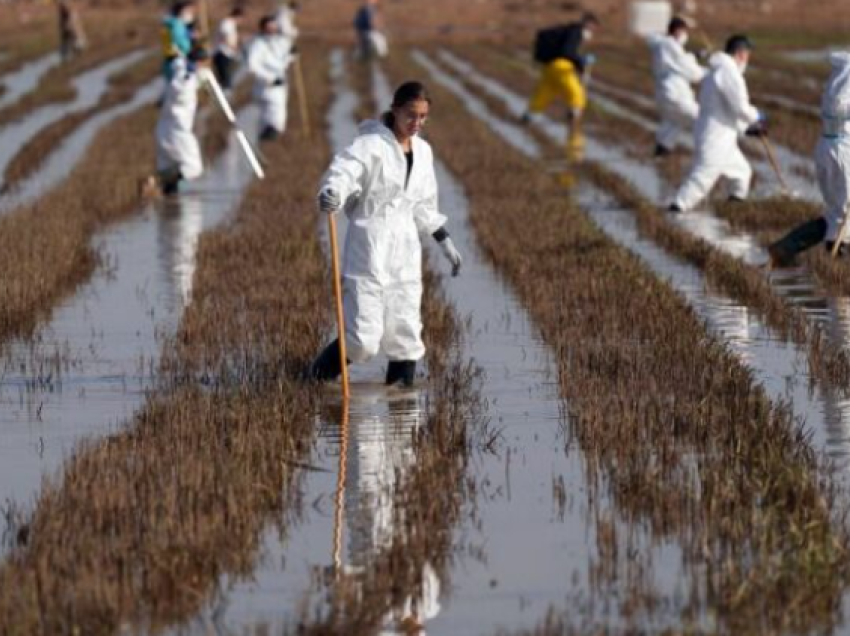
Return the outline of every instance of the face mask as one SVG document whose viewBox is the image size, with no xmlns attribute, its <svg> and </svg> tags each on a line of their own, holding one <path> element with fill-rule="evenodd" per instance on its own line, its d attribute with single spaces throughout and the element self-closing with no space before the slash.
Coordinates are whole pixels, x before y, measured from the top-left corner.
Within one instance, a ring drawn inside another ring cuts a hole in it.
<svg viewBox="0 0 850 636">
<path fill-rule="evenodd" d="M 686 46 L 687 43 L 689 39 L 689 34 L 685 32 L 681 32 L 676 38 L 676 39 L 682 47 Z"/>
<path fill-rule="evenodd" d="M 583 39 L 584 41 L 588 41 L 592 40 L 594 35 L 592 30 L 588 29 L 583 29 L 582 33 Z"/>
<path fill-rule="evenodd" d="M 738 65 L 741 73 L 742 75 L 746 73 L 748 67 L 748 63 L 746 62 L 740 62 Z"/>
</svg>

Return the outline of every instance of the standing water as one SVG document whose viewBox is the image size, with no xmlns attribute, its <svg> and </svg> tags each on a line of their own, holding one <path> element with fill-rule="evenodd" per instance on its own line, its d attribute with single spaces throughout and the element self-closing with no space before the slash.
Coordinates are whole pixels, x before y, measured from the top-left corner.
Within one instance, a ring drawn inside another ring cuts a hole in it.
<svg viewBox="0 0 850 636">
<path fill-rule="evenodd" d="M 220 223 L 236 208 L 254 175 L 242 157 L 240 148 L 232 138 L 220 159 L 178 199 L 150 204 L 139 215 L 102 233 L 94 240 L 108 265 L 55 312 L 33 341 L 13 342 L 4 359 L 4 379 L 0 393 L 0 503 L 28 507 L 38 492 L 42 477 L 53 473 L 80 439 L 105 434 L 128 419 L 143 403 L 147 391 L 155 383 L 162 338 L 174 333 L 184 308 L 190 300 L 199 235 Z M 252 107 L 240 115 L 244 125 L 253 125 L 257 115 Z"/>
<path fill-rule="evenodd" d="M 0 108 L 4 108 L 15 102 L 25 94 L 33 90 L 39 83 L 44 75 L 51 69 L 59 64 L 61 60 L 59 53 L 51 53 L 25 64 L 19 69 L 0 78 L 5 90 L 0 97 Z"/>
</svg>

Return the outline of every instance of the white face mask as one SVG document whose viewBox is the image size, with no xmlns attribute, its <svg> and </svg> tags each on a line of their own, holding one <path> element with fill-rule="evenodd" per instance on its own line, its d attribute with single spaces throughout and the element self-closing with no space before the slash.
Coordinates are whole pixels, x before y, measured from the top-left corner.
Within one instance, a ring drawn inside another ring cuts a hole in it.
<svg viewBox="0 0 850 636">
<path fill-rule="evenodd" d="M 738 64 L 740 71 L 742 75 L 746 73 L 748 67 L 748 63 L 746 62 L 739 62 Z"/>
<path fill-rule="evenodd" d="M 682 47 L 686 46 L 686 45 L 689 40 L 689 36 L 687 32 L 681 32 L 676 38 L 676 39 Z"/>
<path fill-rule="evenodd" d="M 584 28 L 582 32 L 583 39 L 584 41 L 588 41 L 592 40 L 594 35 L 592 29 L 588 29 Z"/>
</svg>

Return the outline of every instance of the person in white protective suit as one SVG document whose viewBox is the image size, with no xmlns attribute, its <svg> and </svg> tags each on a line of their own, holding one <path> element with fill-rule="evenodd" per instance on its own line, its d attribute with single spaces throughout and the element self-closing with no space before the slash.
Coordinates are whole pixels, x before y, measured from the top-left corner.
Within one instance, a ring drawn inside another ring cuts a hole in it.
<svg viewBox="0 0 850 636">
<path fill-rule="evenodd" d="M 682 212 L 691 210 L 708 195 L 719 179 L 724 178 L 729 182 L 729 201 L 742 201 L 748 197 L 752 176 L 752 169 L 738 145 L 738 137 L 741 132 L 753 137 L 766 135 L 765 117 L 751 104 L 744 74 L 749 61 L 752 45 L 745 35 L 735 35 L 728 40 L 725 51 L 714 54 L 710 61 L 711 70 L 702 84 L 699 101 L 700 112 L 695 129 L 695 151 L 694 162 L 689 174 L 668 210 L 672 212 Z"/>
<path fill-rule="evenodd" d="M 420 233 L 433 236 L 452 265 L 452 275 L 458 275 L 461 265 L 461 257 L 444 227 L 447 218 L 438 211 L 438 193 L 431 147 L 419 135 L 429 113 L 430 99 L 424 85 L 409 81 L 395 92 L 391 110 L 382 116 L 382 121 L 364 122 L 354 143 L 336 156 L 322 180 L 319 197 L 319 210 L 332 214 L 344 209 L 349 219 L 343 259 L 343 285 L 347 354 L 351 362 L 365 362 L 382 351 L 389 359 L 386 381 L 388 385 L 399 383 L 409 386 L 414 383 L 416 363 L 425 354 L 420 311 L 422 285 Z M 335 379 L 341 372 L 339 342 L 333 341 L 310 367 L 310 377 L 321 381 Z"/>
<path fill-rule="evenodd" d="M 212 73 L 207 52 L 202 49 L 195 49 L 189 55 L 187 59 L 179 58 L 173 61 L 173 75 L 167 84 L 156 129 L 156 166 L 158 179 L 163 195 L 174 195 L 178 193 L 180 181 L 191 180 L 200 177 L 203 172 L 203 165 L 200 145 L 193 131 L 193 126 L 198 104 L 197 93 Z"/>
<path fill-rule="evenodd" d="M 832 251 L 841 231 L 850 203 L 850 52 L 838 52 L 830 54 L 831 73 L 827 81 L 822 99 L 821 110 L 824 130 L 815 150 L 815 158 L 818 182 L 825 204 L 823 216 L 807 222 L 796 228 L 769 248 L 772 263 L 776 266 L 786 266 L 792 264 L 796 255 L 824 241 L 828 250 Z M 839 253 L 844 254 L 843 243 Z"/>
<path fill-rule="evenodd" d="M 699 106 L 696 100 L 692 86 L 702 81 L 707 71 L 699 64 L 696 57 L 685 49 L 689 33 L 688 23 L 682 17 L 675 17 L 670 21 L 667 35 L 650 37 L 650 45 L 652 53 L 652 65 L 655 83 L 655 94 L 660 117 L 660 123 L 656 136 L 655 157 L 663 157 L 669 155 L 674 149 L 683 130 L 692 131 L 699 114 Z"/>
<path fill-rule="evenodd" d="M 277 15 L 269 15 L 261 18 L 259 25 L 259 34 L 251 43 L 248 54 L 248 69 L 254 79 L 253 95 L 260 108 L 260 141 L 272 141 L 285 132 L 287 120 L 288 87 L 287 72 L 290 65 L 294 60 L 294 37 L 291 30 L 287 36 L 281 31 L 281 21 L 285 16 L 280 10 Z M 291 25 L 291 20 L 286 22 Z"/>
</svg>

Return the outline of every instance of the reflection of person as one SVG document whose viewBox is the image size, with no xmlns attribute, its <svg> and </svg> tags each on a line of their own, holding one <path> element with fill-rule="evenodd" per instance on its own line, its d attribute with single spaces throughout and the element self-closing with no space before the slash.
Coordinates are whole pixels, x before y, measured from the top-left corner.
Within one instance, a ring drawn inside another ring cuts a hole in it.
<svg viewBox="0 0 850 636">
<path fill-rule="evenodd" d="M 430 98 L 424 86 L 416 81 L 400 86 L 393 97 L 392 110 L 383 115 L 382 120 L 364 123 L 355 142 L 335 157 L 322 182 L 319 198 L 320 210 L 333 214 L 344 208 L 349 218 L 343 261 L 343 281 L 347 353 L 352 362 L 365 362 L 382 351 L 389 357 L 386 384 L 402 383 L 408 386 L 414 383 L 416 363 L 425 354 L 420 311 L 422 285 L 420 233 L 434 236 L 457 275 L 462 259 L 444 227 L 446 219 L 437 209 L 438 195 L 431 148 L 419 135 L 430 111 Z M 315 380 L 332 380 L 341 374 L 341 365 L 338 340 L 328 346 L 314 363 L 310 372 Z"/>
<path fill-rule="evenodd" d="M 173 68 L 176 60 L 187 57 L 193 48 L 192 30 L 195 19 L 195 1 L 179 1 L 172 4 L 170 14 L 163 19 L 162 28 L 163 65 L 162 71 L 166 81 L 170 81 L 174 73 Z"/>
<path fill-rule="evenodd" d="M 569 122 L 578 123 L 587 105 L 587 94 L 582 78 L 594 60 L 593 55 L 586 55 L 581 52 L 582 46 L 593 38 L 595 32 L 599 26 L 599 21 L 593 13 L 586 13 L 580 21 L 566 25 L 545 29 L 537 33 L 534 49 L 535 61 L 543 65 L 542 72 L 528 106 L 528 110 L 522 117 L 523 123 L 529 123 L 533 114 L 543 113 L 555 100 L 561 99 L 567 106 Z"/>
<path fill-rule="evenodd" d="M 156 152 L 157 171 L 163 194 L 170 195 L 177 194 L 180 181 L 196 179 L 203 173 L 203 166 L 200 145 L 193 131 L 193 127 L 197 106 L 197 92 L 211 72 L 208 55 L 204 49 L 195 49 L 189 55 L 187 60 L 179 58 L 174 61 L 172 68 L 172 78 L 167 85 L 156 129 Z"/>
<path fill-rule="evenodd" d="M 254 79 L 253 95 L 260 108 L 260 140 L 265 141 L 273 140 L 285 132 L 287 120 L 288 84 L 287 71 L 294 59 L 293 54 L 294 40 L 281 32 L 281 14 L 264 16 L 259 23 L 259 32 L 250 45 L 248 55 L 248 68 Z"/>
<path fill-rule="evenodd" d="M 738 134 L 743 131 L 752 136 L 761 136 L 766 134 L 763 115 L 751 104 L 744 74 L 749 62 L 752 46 L 750 40 L 745 35 L 736 35 L 729 38 L 724 52 L 715 53 L 710 60 L 710 72 L 701 86 L 699 104 L 700 111 L 695 130 L 695 151 L 694 162 L 687 178 L 678 191 L 674 202 L 668 208 L 670 212 L 683 212 L 691 210 L 708 195 L 719 179 L 724 178 L 730 183 L 730 200 L 739 201 L 747 198 L 751 186 L 752 169 L 738 144 Z"/>
<path fill-rule="evenodd" d="M 170 299 L 176 307 L 187 307 L 190 301 L 194 275 L 197 264 L 197 250 L 200 236 L 203 230 L 203 203 L 201 199 L 189 196 L 176 198 L 163 207 L 158 221 L 159 235 L 158 244 L 163 264 L 171 282 Z"/>
<path fill-rule="evenodd" d="M 218 82 L 225 91 L 231 90 L 233 86 L 233 79 L 239 56 L 239 27 L 242 21 L 244 13 L 241 7 L 237 6 L 232 9 L 227 17 L 221 21 L 218 29 L 216 50 L 213 59 L 213 66 Z"/>
<path fill-rule="evenodd" d="M 395 504 L 398 499 L 398 489 L 403 485 L 405 477 L 415 465 L 414 438 L 423 418 L 418 395 L 408 395 L 387 401 L 388 413 L 386 417 L 376 412 L 378 404 L 386 402 L 386 395 L 374 394 L 374 408 L 364 409 L 355 407 L 351 413 L 350 430 L 352 446 L 349 451 L 347 476 L 345 484 L 345 505 L 348 530 L 348 558 L 347 571 L 354 573 L 368 569 L 381 554 L 392 548 L 397 533 L 405 529 L 395 524 L 400 516 Z M 420 633 L 426 622 L 436 617 L 439 612 L 440 581 L 432 566 L 425 562 L 421 575 L 421 581 L 415 590 L 405 590 L 405 594 L 384 618 L 380 634 L 405 634 Z M 358 412 L 369 412 L 368 416 L 358 416 Z"/>
<path fill-rule="evenodd" d="M 354 24 L 358 46 L 358 56 L 362 59 L 370 59 L 374 57 L 385 57 L 388 52 L 386 39 L 379 27 L 379 5 L 378 0 L 369 0 L 358 9 L 355 15 Z"/>
<path fill-rule="evenodd" d="M 682 17 L 675 17 L 670 22 L 667 36 L 657 36 L 650 39 L 655 83 L 655 94 L 661 121 L 656 136 L 655 157 L 667 156 L 675 147 L 682 130 L 691 131 L 699 113 L 699 107 L 691 85 L 699 83 L 705 75 L 706 71 L 698 62 L 695 56 L 685 49 L 689 28 L 687 23 Z"/>
<path fill-rule="evenodd" d="M 86 40 L 78 10 L 73 1 L 74 0 L 60 0 L 57 4 L 60 39 L 60 53 L 63 61 L 67 61 L 86 48 Z"/>
<path fill-rule="evenodd" d="M 827 82 L 822 100 L 823 133 L 818 143 L 815 154 L 818 182 L 826 206 L 823 216 L 804 223 L 769 248 L 772 262 L 777 266 L 790 265 L 796 255 L 826 240 L 827 249 L 832 251 L 845 219 L 850 201 L 850 52 L 837 52 L 830 55 L 831 74 Z M 843 244 L 839 249 L 844 252 Z"/>
</svg>

